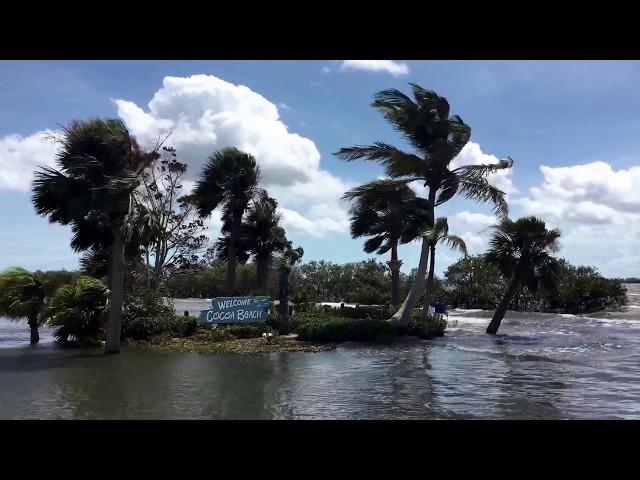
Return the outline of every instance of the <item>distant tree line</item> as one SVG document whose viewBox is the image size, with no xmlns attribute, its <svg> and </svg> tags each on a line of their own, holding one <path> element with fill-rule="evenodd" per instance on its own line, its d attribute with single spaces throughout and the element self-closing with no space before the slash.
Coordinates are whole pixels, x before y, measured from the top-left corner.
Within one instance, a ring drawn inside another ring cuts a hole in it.
<svg viewBox="0 0 640 480">
<path fill-rule="evenodd" d="M 526 286 L 509 301 L 508 309 L 516 311 L 528 310 L 577 314 L 624 306 L 627 302 L 626 291 L 620 280 L 606 278 L 599 274 L 596 268 L 588 266 L 574 266 L 564 259 L 558 259 L 557 279 L 552 288 L 542 286 L 535 292 Z M 493 309 L 499 304 L 505 289 L 505 280 L 496 266 L 487 261 L 486 255 L 476 255 L 461 259 L 447 268 L 444 275 L 444 289 L 438 293 L 441 297 L 440 301 L 446 301 L 455 307 L 468 308 Z"/>
</svg>

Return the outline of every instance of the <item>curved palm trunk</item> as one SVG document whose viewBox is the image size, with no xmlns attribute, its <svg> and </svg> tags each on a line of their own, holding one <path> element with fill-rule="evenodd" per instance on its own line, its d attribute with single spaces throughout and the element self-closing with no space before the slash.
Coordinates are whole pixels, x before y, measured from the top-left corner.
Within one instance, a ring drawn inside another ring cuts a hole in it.
<svg viewBox="0 0 640 480">
<path fill-rule="evenodd" d="M 514 277 L 511 282 L 503 298 L 499 304 L 493 316 L 491 321 L 486 330 L 486 334 L 496 334 L 507 310 L 509 304 L 519 287 L 519 283 L 516 276 Z"/>
<path fill-rule="evenodd" d="M 30 329 L 30 342 L 33 346 L 33 344 L 37 344 L 39 341 L 39 333 L 38 328 L 37 317 L 30 317 L 28 320 L 29 325 Z"/>
<path fill-rule="evenodd" d="M 434 273 L 435 263 L 435 246 L 430 246 L 430 254 L 429 271 L 428 276 L 426 282 L 426 287 L 423 304 L 423 308 L 421 318 L 424 327 L 428 321 L 429 313 L 429 309 L 431 302 L 431 296 L 433 288 Z"/>
<path fill-rule="evenodd" d="M 124 293 L 124 243 L 121 225 L 120 227 L 114 227 L 112 231 L 113 235 L 113 243 L 111 249 L 109 265 L 109 275 L 111 294 L 110 305 L 106 336 L 105 349 L 105 353 L 119 353 L 120 349 L 122 312 Z"/>
<path fill-rule="evenodd" d="M 236 251 L 236 243 L 239 236 L 240 226 L 242 216 L 234 215 L 232 220 L 231 233 L 228 248 L 228 259 L 226 279 L 226 290 L 228 295 L 234 295 L 236 290 L 236 268 L 237 264 Z"/>
<path fill-rule="evenodd" d="M 429 244 L 428 240 L 423 238 L 419 263 L 418 270 L 411 289 L 405 300 L 398 310 L 389 320 L 392 325 L 396 328 L 407 328 L 414 308 L 417 303 L 419 298 L 423 291 L 428 266 L 429 248 Z M 429 225 L 434 226 L 435 211 L 434 213 L 436 189 L 430 188 L 428 198 L 427 197 L 429 212 Z"/>
<path fill-rule="evenodd" d="M 266 290 L 267 281 L 269 268 L 270 258 L 256 257 L 256 279 L 257 287 L 261 290 Z"/>
<path fill-rule="evenodd" d="M 413 310 L 419 299 L 424 287 L 429 255 L 429 246 L 428 241 L 424 238 L 421 250 L 421 255 L 415 280 L 409 293 L 398 310 L 389 320 L 395 328 L 406 328 L 410 321 Z"/>
<path fill-rule="evenodd" d="M 396 306 L 400 305 L 401 301 L 400 292 L 400 271 L 401 263 L 398 259 L 397 245 L 398 245 L 397 241 L 392 244 L 391 250 L 391 260 L 389 263 L 391 273 L 392 287 L 392 292 L 391 299 L 392 305 Z"/>
</svg>

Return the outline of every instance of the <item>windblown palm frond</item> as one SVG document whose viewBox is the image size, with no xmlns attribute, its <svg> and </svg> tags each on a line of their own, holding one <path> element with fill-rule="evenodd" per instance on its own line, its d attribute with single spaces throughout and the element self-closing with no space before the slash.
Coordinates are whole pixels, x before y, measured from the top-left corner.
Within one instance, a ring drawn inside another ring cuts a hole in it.
<svg viewBox="0 0 640 480">
<path fill-rule="evenodd" d="M 466 256 L 467 252 L 466 244 L 462 238 L 458 236 L 449 234 L 448 218 L 440 217 L 434 223 L 434 227 L 430 227 L 423 233 L 423 237 L 427 240 L 429 244 L 433 247 L 440 243 L 446 244 L 451 248 L 459 251 Z"/>
<path fill-rule="evenodd" d="M 504 192 L 491 184 L 485 178 L 472 175 L 463 174 L 458 177 L 458 190 L 464 197 L 480 203 L 491 203 L 493 212 L 500 217 L 505 218 L 508 214 L 508 205 L 506 201 Z"/>
<path fill-rule="evenodd" d="M 343 148 L 338 152 L 335 155 L 344 160 L 349 161 L 360 159 L 364 159 L 374 161 L 379 161 L 385 168 L 386 174 L 391 177 L 398 177 L 409 176 L 423 178 L 425 175 L 425 163 L 421 158 L 415 155 L 404 152 L 390 145 L 379 142 L 369 146 L 356 146 L 349 148 Z"/>
<path fill-rule="evenodd" d="M 364 248 L 367 253 L 371 253 L 375 251 L 379 254 L 384 254 L 394 245 L 403 240 L 407 242 L 414 240 L 427 223 L 426 211 L 422 208 L 422 203 L 416 198 L 415 194 L 407 185 L 408 181 L 387 179 L 371 182 L 344 193 L 343 198 L 356 201 L 351 210 L 351 232 L 353 239 L 365 236 L 372 237 L 365 242 Z"/>
<path fill-rule="evenodd" d="M 238 211 L 244 212 L 252 197 L 256 194 L 257 186 L 260 176 L 260 170 L 254 157 L 235 148 L 226 148 L 210 156 L 194 189 L 193 198 L 198 212 L 201 217 L 208 217 L 214 209 L 224 202 L 223 214 L 229 216 Z"/>
</svg>

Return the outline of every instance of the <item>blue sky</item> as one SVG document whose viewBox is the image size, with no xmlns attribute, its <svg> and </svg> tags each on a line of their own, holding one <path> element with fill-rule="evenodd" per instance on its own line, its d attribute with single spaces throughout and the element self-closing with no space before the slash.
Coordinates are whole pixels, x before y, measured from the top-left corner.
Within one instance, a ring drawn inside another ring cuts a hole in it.
<svg viewBox="0 0 640 480">
<path fill-rule="evenodd" d="M 563 231 L 561 255 L 574 262 L 593 264 L 608 276 L 640 275 L 640 258 L 637 248 L 640 230 L 640 63 L 631 61 L 394 61 L 136 61 L 0 62 L 0 219 L 0 268 L 18 264 L 32 269 L 76 268 L 77 256 L 68 248 L 69 228 L 49 224 L 33 212 L 28 185 L 35 165 L 52 162 L 52 145 L 42 140 L 42 132 L 53 132 L 71 119 L 95 116 L 121 117 L 143 142 L 170 124 L 174 132 L 168 141 L 189 164 L 192 176 L 196 176 L 209 151 L 237 142 L 256 156 L 264 172 L 266 185 L 281 203 L 290 237 L 305 248 L 305 260 L 324 259 L 341 262 L 366 258 L 359 241 L 348 238 L 347 206 L 338 199 L 344 189 L 379 177 L 383 170 L 369 162 L 343 163 L 331 155 L 341 147 L 380 141 L 405 146 L 379 113 L 369 106 L 375 92 L 392 87 L 409 92 L 408 82 L 415 82 L 446 97 L 456 112 L 472 127 L 472 142 L 463 160 L 480 163 L 510 156 L 516 161 L 512 172 L 496 179 L 497 185 L 508 189 L 512 217 L 534 213 Z M 467 239 L 472 253 L 486 249 L 487 227 L 492 221 L 488 208 L 456 198 L 437 213 L 448 217 L 453 231 Z M 405 271 L 417 264 L 418 244 L 402 247 Z M 438 273 L 458 257 L 442 248 L 438 255 Z M 219 225 L 215 218 L 210 222 L 210 235 L 216 237 Z"/>
</svg>

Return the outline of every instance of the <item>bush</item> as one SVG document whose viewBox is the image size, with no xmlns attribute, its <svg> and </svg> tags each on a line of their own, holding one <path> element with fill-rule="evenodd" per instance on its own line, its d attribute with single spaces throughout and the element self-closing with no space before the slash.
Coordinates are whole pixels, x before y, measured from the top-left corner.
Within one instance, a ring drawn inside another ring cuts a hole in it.
<svg viewBox="0 0 640 480">
<path fill-rule="evenodd" d="M 266 318 L 265 324 L 269 327 L 275 330 L 278 330 L 279 326 L 279 316 L 277 306 L 276 306 L 272 304 L 267 315 L 267 320 Z"/>
<path fill-rule="evenodd" d="M 395 337 L 391 326 L 388 322 L 379 320 L 357 320 L 323 314 L 314 312 L 313 314 L 299 315 L 295 324 L 295 330 L 301 340 L 321 342 L 333 342 L 356 341 L 370 343 L 391 343 Z"/>
<path fill-rule="evenodd" d="M 52 297 L 47 313 L 49 325 L 54 328 L 54 336 L 58 341 L 67 342 L 70 338 L 81 342 L 92 342 L 98 340 L 101 335 L 101 328 L 105 322 L 108 309 L 108 290 L 100 280 L 85 276 L 81 276 L 75 284 L 59 288 Z"/>
<path fill-rule="evenodd" d="M 167 318 L 175 316 L 175 311 L 172 302 L 166 300 L 152 291 L 144 291 L 137 296 L 128 298 L 126 304 L 126 317 L 131 318 Z"/>
<path fill-rule="evenodd" d="M 123 321 L 123 327 L 122 334 L 124 338 L 129 338 L 133 340 L 147 340 L 154 336 L 188 337 L 192 335 L 197 331 L 199 323 L 197 317 L 176 316 L 173 305 L 151 291 L 145 291 L 140 296 L 128 298 L 127 309 Z"/>
<path fill-rule="evenodd" d="M 415 336 L 426 339 L 432 339 L 443 336 L 447 327 L 447 321 L 445 316 L 439 314 L 433 315 L 429 315 L 427 325 L 422 325 L 421 319 L 419 314 L 414 314 L 407 329 L 407 335 L 411 336 Z"/>
<path fill-rule="evenodd" d="M 359 319 L 367 319 L 384 320 L 388 319 L 391 315 L 386 307 L 362 306 L 356 307 L 346 307 L 333 310 L 338 315 L 346 318 Z"/>
<path fill-rule="evenodd" d="M 161 317 L 127 317 L 123 323 L 122 337 L 134 340 L 147 340 L 155 336 L 188 337 L 196 333 L 199 323 L 197 317 L 189 317 L 173 315 L 169 317 L 165 316 Z"/>
</svg>

